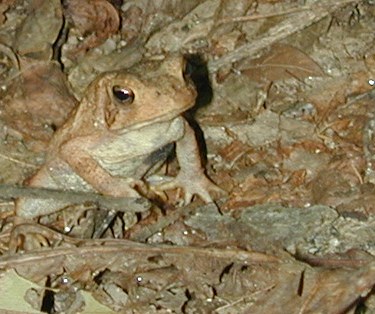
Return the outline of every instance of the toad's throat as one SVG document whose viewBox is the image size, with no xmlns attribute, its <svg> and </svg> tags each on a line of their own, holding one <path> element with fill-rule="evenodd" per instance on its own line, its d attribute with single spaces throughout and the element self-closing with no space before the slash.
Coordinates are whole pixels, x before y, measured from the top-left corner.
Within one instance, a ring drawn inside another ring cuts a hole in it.
<svg viewBox="0 0 375 314">
<path fill-rule="evenodd" d="M 183 108 L 180 108 L 169 112 L 169 113 L 161 115 L 158 117 L 154 117 L 150 118 L 138 123 L 131 124 L 125 128 L 121 129 L 119 128 L 115 130 L 112 131 L 114 131 L 119 135 L 137 130 L 143 129 L 151 125 L 158 125 L 162 123 L 173 121 L 177 119 L 178 119 L 179 115 L 183 113 L 193 106 L 194 105 L 190 105 Z"/>
<path fill-rule="evenodd" d="M 155 123 L 145 126 L 140 130 L 136 129 L 128 130 L 120 136 L 116 135 L 110 137 L 106 137 L 102 142 L 89 149 L 89 154 L 103 167 L 107 169 L 118 168 L 135 168 L 145 162 L 146 158 L 155 152 L 169 144 L 177 141 L 183 137 L 184 133 L 184 121 L 182 117 L 177 117 L 175 119 L 163 122 Z"/>
</svg>

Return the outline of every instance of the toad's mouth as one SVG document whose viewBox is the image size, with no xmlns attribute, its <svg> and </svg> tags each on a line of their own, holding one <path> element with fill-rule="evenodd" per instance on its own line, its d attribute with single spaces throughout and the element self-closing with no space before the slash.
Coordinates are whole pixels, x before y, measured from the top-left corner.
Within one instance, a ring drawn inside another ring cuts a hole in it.
<svg viewBox="0 0 375 314">
<path fill-rule="evenodd" d="M 178 109 L 170 111 L 167 113 L 159 116 L 155 116 L 149 118 L 151 119 L 146 119 L 141 122 L 136 123 L 129 125 L 125 128 L 116 128 L 118 129 L 113 128 L 112 130 L 118 132 L 118 134 L 122 134 L 131 131 L 139 130 L 149 125 L 161 123 L 173 120 L 194 106 L 190 104 Z"/>
<path fill-rule="evenodd" d="M 152 124 L 166 122 L 172 120 L 180 115 L 190 108 L 190 106 L 185 109 L 176 110 L 165 115 L 147 120 L 129 127 L 131 128 L 129 129 L 136 130 Z"/>
</svg>

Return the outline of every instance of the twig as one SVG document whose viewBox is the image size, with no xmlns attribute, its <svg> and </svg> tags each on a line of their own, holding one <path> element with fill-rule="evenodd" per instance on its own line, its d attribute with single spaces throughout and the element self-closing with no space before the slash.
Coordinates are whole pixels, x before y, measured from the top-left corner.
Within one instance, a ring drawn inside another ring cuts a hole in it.
<svg viewBox="0 0 375 314">
<path fill-rule="evenodd" d="M 280 12 L 276 12 L 267 14 L 256 14 L 252 15 L 235 17 L 225 18 L 222 19 L 217 22 L 217 25 L 227 24 L 231 23 L 246 22 L 275 17 L 297 13 L 309 10 L 311 10 L 311 9 L 310 5 L 309 7 L 304 7 L 294 8 Z"/>
<path fill-rule="evenodd" d="M 88 202 L 92 202 L 97 204 L 101 207 L 107 209 L 114 209 L 119 211 L 144 212 L 150 208 L 150 203 L 146 198 L 141 198 L 113 197 L 92 192 L 88 192 L 67 190 L 57 190 L 44 188 L 26 187 L 0 184 L 0 198 L 11 199 L 22 197 L 44 199 L 52 199 L 58 201 L 68 201 L 72 204 L 76 204 Z"/>
<path fill-rule="evenodd" d="M 54 259 L 60 257 L 66 258 L 68 255 L 88 258 L 89 255 L 97 256 L 100 254 L 106 255 L 111 254 L 123 253 L 128 256 L 141 254 L 143 257 L 152 254 L 161 254 L 182 256 L 185 255 L 210 258 L 225 259 L 229 259 L 233 261 L 245 262 L 249 264 L 270 263 L 281 263 L 284 261 L 274 256 L 261 253 L 239 249 L 234 249 L 204 248 L 189 246 L 157 245 L 153 245 L 143 244 L 126 240 L 87 240 L 82 246 L 82 239 L 79 239 L 81 246 L 77 247 L 65 247 L 45 248 L 24 253 L 19 253 L 0 256 L 0 268 L 10 267 L 14 267 L 18 265 L 22 265 L 38 263 L 47 259 Z"/>
<path fill-rule="evenodd" d="M 352 268 L 358 268 L 369 264 L 373 261 L 373 257 L 369 255 L 364 258 L 342 257 L 334 257 L 316 256 L 300 252 L 298 252 L 294 257 L 298 260 L 308 264 L 315 267 L 339 268 L 345 267 Z"/>
<path fill-rule="evenodd" d="M 318 4 L 314 6 L 308 5 L 310 6 L 305 6 L 293 8 L 279 12 L 277 12 L 266 14 L 258 14 L 246 16 L 232 17 L 228 18 L 224 18 L 218 21 L 217 25 L 226 24 L 230 23 L 245 22 L 275 17 L 297 13 L 305 11 L 307 11 L 319 8 L 325 9 L 330 8 L 331 4 L 328 5 L 323 3 L 324 4 Z M 356 2 L 359 0 L 348 0 L 348 2 L 346 3 Z M 340 4 L 344 2 L 344 1 L 337 2 L 336 0 L 336 4 Z"/>
<path fill-rule="evenodd" d="M 23 166 L 29 168 L 36 169 L 40 168 L 36 165 L 30 164 L 17 159 L 0 153 L 0 158 L 4 158 L 2 159 L 7 160 Z"/>
</svg>

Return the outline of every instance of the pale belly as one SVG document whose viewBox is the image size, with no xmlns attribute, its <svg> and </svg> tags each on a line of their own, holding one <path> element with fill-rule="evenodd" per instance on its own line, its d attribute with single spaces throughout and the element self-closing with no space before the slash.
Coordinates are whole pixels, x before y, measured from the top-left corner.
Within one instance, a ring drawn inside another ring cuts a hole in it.
<svg viewBox="0 0 375 314">
<path fill-rule="evenodd" d="M 171 150 L 174 143 L 184 135 L 184 123 L 183 119 L 179 117 L 171 121 L 149 125 L 139 130 L 130 131 L 109 139 L 102 143 L 90 149 L 89 153 L 97 162 L 113 176 L 128 177 L 140 179 L 156 164 L 165 161 Z"/>
</svg>

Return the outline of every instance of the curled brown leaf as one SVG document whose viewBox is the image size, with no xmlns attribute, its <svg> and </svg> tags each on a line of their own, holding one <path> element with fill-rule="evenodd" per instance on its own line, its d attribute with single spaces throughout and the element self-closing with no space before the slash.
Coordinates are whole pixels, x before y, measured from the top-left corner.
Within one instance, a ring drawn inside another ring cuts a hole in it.
<svg viewBox="0 0 375 314">
<path fill-rule="evenodd" d="M 303 79 L 310 76 L 324 76 L 324 73 L 320 66 L 310 57 L 299 49 L 289 45 L 282 45 L 278 44 L 272 46 L 268 52 L 259 58 L 251 61 L 251 63 L 241 72 L 243 73 L 255 81 L 273 81 L 291 78 Z"/>
<path fill-rule="evenodd" d="M 92 0 L 88 1 L 74 0 L 67 1 L 66 16 L 74 25 L 74 30 L 78 36 L 83 36 L 87 38 L 77 48 L 79 51 L 88 50 L 101 44 L 109 37 L 118 31 L 120 26 L 120 18 L 118 12 L 112 5 L 112 4 L 105 0 Z"/>
</svg>

